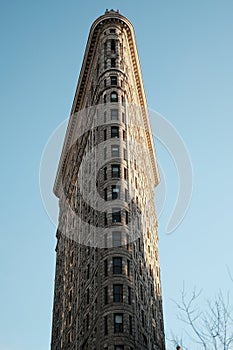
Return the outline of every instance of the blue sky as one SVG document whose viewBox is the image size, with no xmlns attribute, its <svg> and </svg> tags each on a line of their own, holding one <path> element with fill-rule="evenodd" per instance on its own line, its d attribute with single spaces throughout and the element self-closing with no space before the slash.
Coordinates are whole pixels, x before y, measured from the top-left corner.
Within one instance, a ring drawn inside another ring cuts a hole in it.
<svg viewBox="0 0 233 350">
<path fill-rule="evenodd" d="M 192 291 L 194 285 L 203 289 L 203 297 L 213 298 L 221 287 L 224 293 L 233 288 L 227 272 L 227 265 L 233 274 L 232 249 L 232 181 L 233 177 L 232 156 L 233 143 L 232 136 L 232 120 L 233 50 L 232 45 L 233 23 L 233 3 L 229 0 L 203 0 L 187 1 L 183 0 L 127 1 L 43 1 L 38 2 L 26 1 L 1 1 L 0 25 L 1 45 L 1 186 L 1 321 L 0 350 L 41 350 L 49 348 L 50 340 L 53 285 L 55 262 L 55 229 L 45 212 L 40 196 L 39 179 L 40 159 L 45 145 L 52 132 L 69 114 L 75 90 L 89 29 L 92 22 L 108 8 L 118 9 L 134 23 L 146 92 L 149 107 L 159 112 L 172 123 L 182 136 L 191 156 L 194 172 L 194 187 L 192 201 L 188 212 L 181 225 L 170 235 L 165 234 L 165 230 L 178 190 L 176 169 L 172 160 L 163 146 L 156 142 L 158 160 L 165 173 L 167 185 L 167 198 L 164 211 L 160 219 L 160 254 L 166 331 L 180 333 L 182 325 L 176 321 L 176 310 L 171 299 L 178 299 L 184 281 L 187 290 Z"/>
</svg>

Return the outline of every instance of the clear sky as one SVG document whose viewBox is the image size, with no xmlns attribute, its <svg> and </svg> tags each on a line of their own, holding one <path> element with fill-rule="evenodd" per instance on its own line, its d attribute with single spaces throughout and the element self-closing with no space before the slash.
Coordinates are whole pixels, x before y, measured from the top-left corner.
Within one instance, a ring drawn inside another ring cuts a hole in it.
<svg viewBox="0 0 233 350">
<path fill-rule="evenodd" d="M 184 139 L 192 161 L 194 172 L 194 189 L 190 208 L 181 225 L 169 236 L 165 230 L 176 197 L 178 180 L 173 161 L 163 146 L 156 142 L 158 160 L 164 171 L 167 184 L 167 200 L 159 223 L 161 268 L 166 332 L 180 333 L 182 326 L 176 319 L 176 310 L 171 299 L 178 299 L 184 281 L 187 290 L 192 291 L 194 285 L 203 289 L 203 297 L 213 298 L 220 288 L 225 292 L 233 288 L 227 272 L 227 265 L 233 274 L 232 247 L 233 169 L 232 162 L 233 140 L 232 120 L 233 50 L 232 44 L 233 26 L 233 2 L 229 0 L 199 0 L 109 1 L 105 0 L 93 1 L 6 1 L 2 0 L 0 14 L 1 56 L 1 139 L 1 249 L 0 350 L 40 350 L 49 349 L 51 328 L 51 321 L 55 259 L 55 228 L 48 218 L 41 201 L 39 183 L 39 167 L 43 149 L 51 133 L 69 115 L 89 30 L 91 23 L 108 8 L 118 9 L 134 23 L 149 108 L 159 112 L 172 123 Z"/>
</svg>

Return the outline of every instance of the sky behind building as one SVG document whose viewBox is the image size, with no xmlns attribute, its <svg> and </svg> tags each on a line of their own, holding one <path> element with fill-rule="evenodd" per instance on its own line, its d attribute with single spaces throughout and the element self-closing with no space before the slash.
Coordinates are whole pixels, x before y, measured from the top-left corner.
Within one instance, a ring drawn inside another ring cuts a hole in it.
<svg viewBox="0 0 233 350">
<path fill-rule="evenodd" d="M 69 116 L 88 34 L 91 23 L 108 8 L 120 9 L 121 13 L 130 19 L 135 29 L 145 88 L 149 107 L 157 111 L 173 124 L 184 140 L 192 161 L 194 173 L 194 188 L 190 208 L 181 225 L 170 235 L 166 235 L 166 227 L 178 192 L 178 179 L 175 164 L 163 145 L 156 140 L 157 158 L 164 173 L 167 185 L 167 197 L 164 210 L 159 220 L 160 249 L 165 325 L 168 336 L 171 329 L 179 334 L 182 326 L 176 319 L 176 309 L 171 299 L 178 299 L 184 282 L 187 290 L 191 291 L 194 285 L 203 289 L 203 297 L 213 298 L 221 287 L 224 293 L 233 288 L 226 267 L 233 273 L 231 221 L 233 204 L 232 193 L 233 168 L 232 163 L 232 114 L 233 54 L 232 43 L 233 25 L 232 21 L 233 3 L 229 0 L 179 1 L 96 1 L 84 2 L 72 0 L 68 3 L 58 1 L 42 2 L 1 2 L 1 120 L 2 124 L 1 147 L 2 152 L 1 195 L 2 208 L 1 229 L 1 323 L 0 350 L 37 350 L 48 349 L 50 344 L 55 251 L 55 228 L 46 214 L 40 197 L 39 176 L 40 160 L 45 144 L 55 128 Z"/>
</svg>

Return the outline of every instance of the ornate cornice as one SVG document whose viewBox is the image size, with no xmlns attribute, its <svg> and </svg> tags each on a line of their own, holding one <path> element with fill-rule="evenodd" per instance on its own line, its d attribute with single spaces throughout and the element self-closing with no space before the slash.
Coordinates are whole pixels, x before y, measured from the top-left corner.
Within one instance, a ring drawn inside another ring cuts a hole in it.
<svg viewBox="0 0 233 350">
<path fill-rule="evenodd" d="M 126 29 L 131 56 L 133 64 L 133 69 L 139 98 L 142 111 L 148 146 L 149 151 L 154 174 L 154 179 L 155 187 L 159 182 L 159 175 L 151 129 L 149 119 L 146 99 L 138 54 L 133 26 L 129 20 L 118 12 L 112 11 L 106 11 L 106 13 L 98 18 L 92 25 L 90 31 L 87 43 L 78 83 L 72 107 L 63 147 L 56 176 L 54 187 L 54 192 L 57 197 L 60 197 L 62 180 L 62 174 L 64 170 L 66 156 L 69 150 L 72 145 L 73 131 L 77 122 L 77 112 L 85 108 L 85 94 L 88 81 L 89 73 L 92 67 L 92 62 L 94 58 L 94 53 L 96 49 L 98 41 L 98 37 L 101 32 L 101 28 L 106 24 L 115 22 L 121 24 Z"/>
</svg>

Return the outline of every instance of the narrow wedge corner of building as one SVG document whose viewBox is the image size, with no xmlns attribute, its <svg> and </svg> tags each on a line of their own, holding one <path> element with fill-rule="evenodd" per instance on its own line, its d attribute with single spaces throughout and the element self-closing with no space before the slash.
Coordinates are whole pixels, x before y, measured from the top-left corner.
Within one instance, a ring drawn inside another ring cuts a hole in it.
<svg viewBox="0 0 233 350">
<path fill-rule="evenodd" d="M 59 221 L 57 230 L 56 263 L 51 350 L 165 350 L 165 343 L 158 249 L 157 220 L 154 203 L 154 190 L 159 182 L 159 175 L 138 54 L 133 26 L 129 20 L 117 11 L 108 10 L 92 24 L 89 35 L 61 155 L 53 191 L 59 200 Z"/>
</svg>

